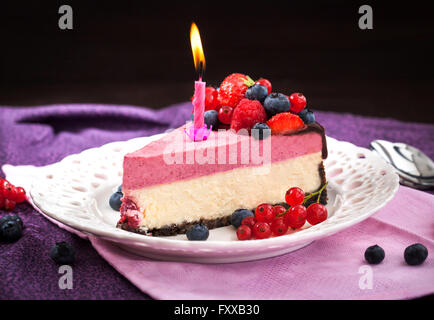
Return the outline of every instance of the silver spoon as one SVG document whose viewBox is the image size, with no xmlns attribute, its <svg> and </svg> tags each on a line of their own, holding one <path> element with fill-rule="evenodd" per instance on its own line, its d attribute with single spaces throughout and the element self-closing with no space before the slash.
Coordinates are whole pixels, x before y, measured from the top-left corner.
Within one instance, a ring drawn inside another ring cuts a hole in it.
<svg viewBox="0 0 434 320">
<path fill-rule="evenodd" d="M 393 166 L 400 177 L 401 184 L 420 189 L 427 189 L 434 188 L 434 162 L 425 154 L 420 150 L 412 146 L 402 143 L 394 143 L 383 140 L 373 140 L 370 145 L 371 149 L 376 151 L 380 156 Z"/>
</svg>

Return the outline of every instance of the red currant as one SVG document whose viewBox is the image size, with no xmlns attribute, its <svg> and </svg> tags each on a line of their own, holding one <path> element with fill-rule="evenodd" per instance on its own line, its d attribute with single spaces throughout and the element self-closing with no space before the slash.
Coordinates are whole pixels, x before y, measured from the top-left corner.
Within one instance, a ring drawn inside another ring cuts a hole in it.
<svg viewBox="0 0 434 320">
<path fill-rule="evenodd" d="M 16 205 L 16 202 L 7 198 L 4 201 L 4 207 L 7 211 L 11 211 L 15 209 Z"/>
<path fill-rule="evenodd" d="M 286 203 L 292 206 L 298 205 L 303 203 L 304 199 L 304 194 L 303 190 L 297 187 L 293 187 L 288 190 L 285 195 L 285 199 Z"/>
<path fill-rule="evenodd" d="M 217 110 L 219 106 L 218 96 L 218 92 L 215 88 L 211 87 L 206 87 L 205 92 L 205 111 L 212 110 Z"/>
<path fill-rule="evenodd" d="M 241 225 L 239 226 L 236 232 L 238 240 L 247 240 L 251 239 L 252 232 L 250 227 L 246 225 Z"/>
<path fill-rule="evenodd" d="M 267 88 L 268 92 L 268 94 L 271 94 L 272 89 L 272 85 L 270 81 L 266 79 L 260 78 L 262 79 L 257 80 L 255 83 L 255 84 L 259 84 L 265 86 Z"/>
<path fill-rule="evenodd" d="M 256 224 L 256 220 L 254 216 L 249 216 L 245 218 L 244 218 L 241 223 L 241 225 L 245 225 L 250 227 L 251 228 Z"/>
<path fill-rule="evenodd" d="M 284 213 L 286 212 L 286 208 L 280 205 L 276 205 L 272 207 L 273 213 L 273 218 L 276 219 L 283 217 Z"/>
<path fill-rule="evenodd" d="M 326 220 L 328 215 L 327 210 L 325 206 L 319 203 L 312 203 L 307 209 L 307 220 L 311 225 L 315 225 L 322 222 Z"/>
<path fill-rule="evenodd" d="M 287 214 L 285 214 L 284 221 L 288 226 L 294 229 L 296 229 L 300 228 L 305 224 L 306 220 L 306 209 L 303 205 L 299 204 L 294 206 L 290 208 Z"/>
<path fill-rule="evenodd" d="M 21 187 L 16 187 L 14 188 L 15 190 L 14 199 L 11 199 L 18 203 L 22 203 L 22 202 L 26 201 L 26 194 L 25 190 Z"/>
<path fill-rule="evenodd" d="M 295 113 L 299 113 L 301 111 L 305 108 L 307 102 L 305 96 L 301 93 L 294 93 L 289 96 L 290 106 L 290 111 Z"/>
<path fill-rule="evenodd" d="M 256 238 L 261 239 L 269 238 L 271 234 L 271 229 L 269 224 L 265 222 L 259 222 L 255 224 L 253 228 L 253 233 Z"/>
<path fill-rule="evenodd" d="M 271 224 L 271 229 L 274 235 L 279 236 L 286 234 L 286 233 L 288 229 L 288 225 L 285 223 L 283 218 L 277 218 L 279 219 L 274 219 L 272 223 Z"/>
<path fill-rule="evenodd" d="M 15 187 L 6 180 L 4 180 L 4 181 L 0 187 L 2 196 L 6 199 L 8 199 L 13 200 L 15 195 Z"/>
<path fill-rule="evenodd" d="M 1 194 L 0 197 L 0 208 L 1 210 L 4 206 L 5 202 L 5 200 Z"/>
<path fill-rule="evenodd" d="M 255 211 L 255 215 L 257 222 L 264 222 L 271 223 L 273 219 L 274 215 L 273 214 L 273 208 L 270 204 L 264 203 L 257 206 Z"/>
<path fill-rule="evenodd" d="M 233 108 L 232 108 L 228 106 L 223 106 L 219 109 L 218 114 L 218 118 L 221 123 L 226 124 L 231 124 L 232 117 L 233 113 Z"/>
</svg>

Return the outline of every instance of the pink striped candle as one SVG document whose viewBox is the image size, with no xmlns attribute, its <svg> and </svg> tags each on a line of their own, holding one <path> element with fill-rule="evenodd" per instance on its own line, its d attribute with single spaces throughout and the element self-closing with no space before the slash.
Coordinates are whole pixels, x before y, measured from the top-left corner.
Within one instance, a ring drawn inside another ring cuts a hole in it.
<svg viewBox="0 0 434 320">
<path fill-rule="evenodd" d="M 204 126 L 204 122 L 205 100 L 205 93 L 206 83 L 200 80 L 202 79 L 200 77 L 199 80 L 195 82 L 195 91 L 193 100 L 194 116 L 194 128 L 199 129 L 203 128 Z"/>
</svg>

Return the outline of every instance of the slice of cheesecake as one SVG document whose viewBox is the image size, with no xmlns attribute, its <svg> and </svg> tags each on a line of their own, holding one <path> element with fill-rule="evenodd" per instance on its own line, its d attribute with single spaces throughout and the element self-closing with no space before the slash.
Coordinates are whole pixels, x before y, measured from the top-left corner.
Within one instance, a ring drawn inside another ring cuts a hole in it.
<svg viewBox="0 0 434 320">
<path fill-rule="evenodd" d="M 185 233 L 189 226 L 199 222 L 205 224 L 209 229 L 229 225 L 232 212 L 240 208 L 254 209 L 258 204 L 265 203 L 274 204 L 284 202 L 285 192 L 292 187 L 299 187 L 307 193 L 318 191 L 326 182 L 323 161 L 327 156 L 327 149 L 324 130 L 319 124 L 313 123 L 296 132 L 286 135 L 273 135 L 260 141 L 248 135 L 237 134 L 230 130 L 222 131 L 213 131 L 206 141 L 190 142 L 184 131 L 185 127 L 181 127 L 142 148 L 125 156 L 123 167 L 123 197 L 121 209 L 121 218 L 117 227 L 130 231 L 157 236 L 164 236 Z M 323 191 L 320 202 L 325 204 L 327 196 Z"/>
</svg>

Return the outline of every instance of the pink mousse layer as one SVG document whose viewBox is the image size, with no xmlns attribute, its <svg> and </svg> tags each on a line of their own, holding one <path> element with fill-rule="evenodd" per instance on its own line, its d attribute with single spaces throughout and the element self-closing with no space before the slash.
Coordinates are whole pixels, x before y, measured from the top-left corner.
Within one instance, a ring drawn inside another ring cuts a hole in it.
<svg viewBox="0 0 434 320">
<path fill-rule="evenodd" d="M 207 141 L 193 142 L 184 133 L 184 126 L 171 132 L 159 139 L 134 152 L 128 154 L 124 157 L 123 170 L 123 188 L 131 190 L 182 180 L 189 179 L 245 167 L 261 166 L 263 164 L 253 161 L 242 161 L 242 147 L 255 138 L 248 136 L 236 134 L 231 130 L 212 132 Z M 282 161 L 312 153 L 321 152 L 322 148 L 322 135 L 316 132 L 308 132 L 289 136 L 271 136 L 271 163 Z M 215 163 L 186 163 L 187 159 L 191 159 L 199 153 L 206 155 L 208 151 L 215 153 Z M 169 152 L 173 158 L 183 159 L 182 163 L 168 163 L 163 154 Z M 219 154 L 224 155 L 224 149 L 226 153 L 226 161 L 218 161 Z M 264 142 L 255 140 L 258 145 L 261 155 Z M 231 149 L 232 157 L 237 156 L 236 164 L 233 157 L 230 164 L 229 155 Z M 235 155 L 233 150 L 238 150 Z"/>
</svg>

